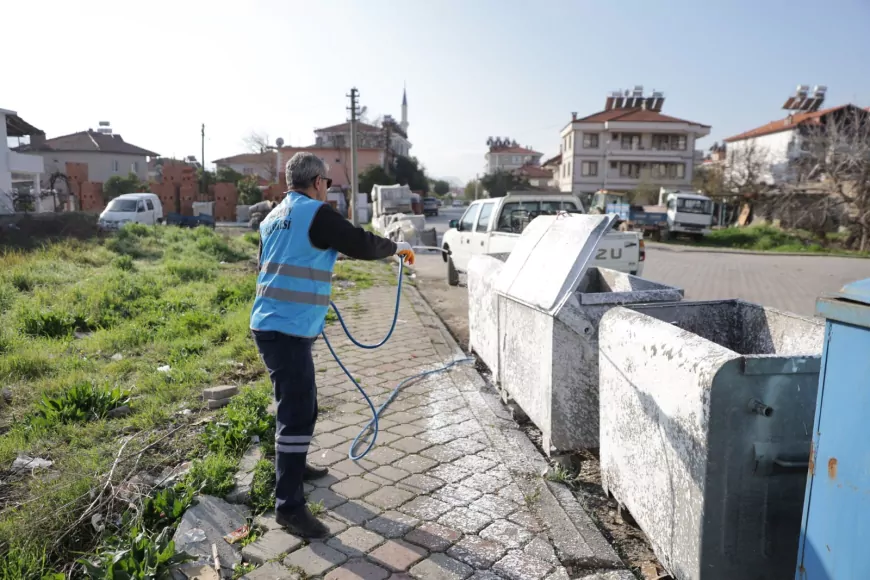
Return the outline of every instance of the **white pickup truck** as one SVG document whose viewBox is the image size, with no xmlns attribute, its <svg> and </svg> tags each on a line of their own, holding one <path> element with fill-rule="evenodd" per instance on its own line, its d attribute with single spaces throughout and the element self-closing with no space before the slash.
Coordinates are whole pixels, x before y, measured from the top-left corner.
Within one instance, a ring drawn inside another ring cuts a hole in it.
<svg viewBox="0 0 870 580">
<path fill-rule="evenodd" d="M 459 284 L 459 273 L 465 273 L 472 256 L 478 254 L 510 254 L 523 230 L 530 221 L 539 215 L 552 215 L 562 211 L 573 213 L 583 213 L 582 203 L 574 196 L 567 194 L 551 194 L 525 193 L 520 194 L 509 194 L 505 197 L 479 200 L 472 203 L 461 218 L 450 222 L 450 229 L 444 234 L 442 242 L 443 256 L 447 266 L 447 282 L 453 286 Z M 642 274 L 645 257 L 644 241 L 639 233 L 612 231 L 603 238 L 597 249 L 594 265 L 636 275 Z"/>
</svg>

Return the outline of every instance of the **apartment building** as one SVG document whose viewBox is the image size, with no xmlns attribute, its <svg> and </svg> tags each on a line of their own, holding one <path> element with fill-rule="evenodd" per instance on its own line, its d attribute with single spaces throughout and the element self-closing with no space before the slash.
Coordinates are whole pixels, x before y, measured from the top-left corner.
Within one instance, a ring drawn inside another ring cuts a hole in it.
<svg viewBox="0 0 870 580">
<path fill-rule="evenodd" d="M 655 91 L 650 97 L 643 96 L 643 88 L 638 86 L 632 91 L 618 91 L 607 98 L 604 110 L 584 117 L 572 112 L 572 119 L 561 132 L 561 160 L 556 181 L 561 191 L 583 196 L 604 188 L 612 192 L 630 192 L 643 184 L 655 187 L 690 188 L 694 172 L 696 141 L 710 133 L 710 126 L 666 115 L 661 112 L 665 100 L 663 94 Z"/>
<path fill-rule="evenodd" d="M 489 137 L 487 141 L 488 150 L 485 156 L 486 163 L 485 168 L 486 173 L 491 174 L 497 171 L 514 171 L 528 165 L 539 166 L 543 154 L 528 147 L 522 147 L 516 141 L 509 138 Z"/>
</svg>

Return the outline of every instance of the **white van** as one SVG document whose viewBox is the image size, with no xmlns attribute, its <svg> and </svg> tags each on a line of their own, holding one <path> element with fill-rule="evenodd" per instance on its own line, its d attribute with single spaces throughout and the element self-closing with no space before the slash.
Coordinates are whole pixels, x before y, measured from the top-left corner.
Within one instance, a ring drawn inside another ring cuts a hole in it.
<svg viewBox="0 0 870 580">
<path fill-rule="evenodd" d="M 99 216 L 99 228 L 106 230 L 114 230 L 127 223 L 141 223 L 147 225 L 152 225 L 162 223 L 164 217 L 162 205 L 158 196 L 153 193 L 133 193 L 121 195 L 110 201 L 107 207 Z"/>
</svg>

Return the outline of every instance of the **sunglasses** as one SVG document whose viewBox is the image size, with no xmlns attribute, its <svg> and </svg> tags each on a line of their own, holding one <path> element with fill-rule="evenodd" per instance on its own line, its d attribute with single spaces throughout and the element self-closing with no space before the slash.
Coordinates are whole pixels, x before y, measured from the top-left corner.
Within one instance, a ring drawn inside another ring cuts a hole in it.
<svg viewBox="0 0 870 580">
<path fill-rule="evenodd" d="M 332 185 L 332 180 L 333 179 L 322 176 L 320 176 L 320 179 L 326 181 L 326 186 L 328 190 Z"/>
</svg>

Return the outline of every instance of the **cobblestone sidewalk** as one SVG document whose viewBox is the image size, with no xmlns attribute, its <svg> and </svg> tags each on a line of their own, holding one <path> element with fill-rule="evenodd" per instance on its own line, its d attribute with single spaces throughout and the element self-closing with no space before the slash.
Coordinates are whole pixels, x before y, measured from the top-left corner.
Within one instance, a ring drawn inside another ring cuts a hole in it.
<svg viewBox="0 0 870 580">
<path fill-rule="evenodd" d="M 480 378 L 469 364 L 407 386 L 382 416 L 377 444 L 362 461 L 348 460 L 348 447 L 371 416 L 367 405 L 319 340 L 315 352 L 321 413 L 309 461 L 330 468 L 330 475 L 306 486 L 309 503 L 323 505 L 322 519 L 333 533 L 328 540 L 306 543 L 282 531 L 268 515 L 259 518 L 259 523 L 270 531 L 242 550 L 246 560 L 262 566 L 244 577 L 253 580 L 286 578 L 365 579 L 485 580 L 500 578 L 519 580 L 587 577 L 617 580 L 634 577 L 621 569 L 621 562 L 582 513 L 580 518 L 591 530 L 578 530 L 577 518 L 569 515 L 556 499 L 559 490 L 539 476 L 546 463 L 511 421 L 495 396 L 482 393 Z M 396 330 L 387 346 L 374 350 L 357 349 L 347 340 L 338 323 L 327 326 L 327 334 L 345 364 L 378 406 L 400 380 L 462 356 L 431 310 L 411 287 L 404 294 Z M 339 305 L 354 335 L 363 342 L 378 342 L 388 328 L 394 307 L 395 287 L 381 286 L 347 295 Z M 616 570 L 588 577 L 574 571 L 577 565 L 591 573 L 597 568 Z"/>
</svg>

